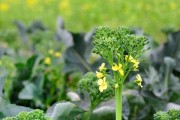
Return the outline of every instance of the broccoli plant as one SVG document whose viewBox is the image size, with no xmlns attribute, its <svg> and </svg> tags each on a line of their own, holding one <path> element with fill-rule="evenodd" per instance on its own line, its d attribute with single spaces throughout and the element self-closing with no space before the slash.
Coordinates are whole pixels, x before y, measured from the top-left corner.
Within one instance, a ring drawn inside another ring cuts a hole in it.
<svg viewBox="0 0 180 120">
<path fill-rule="evenodd" d="M 85 80 L 90 82 L 90 78 L 94 81 L 94 84 L 81 84 L 80 86 L 84 87 L 86 91 L 90 94 L 91 98 L 97 98 L 101 99 L 101 97 L 96 97 L 102 94 L 107 94 L 106 92 L 112 89 L 114 90 L 116 105 L 116 120 L 122 120 L 122 96 L 123 86 L 130 72 L 137 72 L 139 68 L 139 63 L 141 62 L 140 58 L 143 53 L 149 49 L 144 46 L 148 44 L 147 38 L 143 36 L 135 36 L 131 34 L 129 29 L 123 27 L 119 27 L 115 29 L 112 29 L 108 27 L 100 27 L 96 29 L 96 31 L 94 37 L 93 46 L 94 44 L 93 52 L 101 56 L 106 62 L 107 63 L 102 63 L 98 70 L 96 73 L 95 79 L 92 79 L 94 77 L 88 77 L 89 78 Z M 140 74 L 136 74 L 136 80 L 132 81 L 142 88 L 142 79 Z M 97 91 L 94 95 L 94 91 Z"/>
<path fill-rule="evenodd" d="M 13 117 L 7 117 L 2 120 L 53 120 L 51 118 L 46 116 L 42 110 L 37 110 L 39 109 L 35 110 L 34 110 L 30 112 L 20 112 L 17 116 Z"/>
<path fill-rule="evenodd" d="M 154 115 L 154 120 L 180 120 L 180 110 L 172 109 L 166 112 L 160 111 L 155 114 Z"/>
</svg>

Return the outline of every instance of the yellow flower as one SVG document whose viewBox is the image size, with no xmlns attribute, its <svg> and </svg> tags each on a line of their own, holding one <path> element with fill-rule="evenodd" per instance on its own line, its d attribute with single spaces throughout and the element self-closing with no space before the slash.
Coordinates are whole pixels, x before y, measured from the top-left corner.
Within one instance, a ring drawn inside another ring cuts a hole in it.
<svg viewBox="0 0 180 120">
<path fill-rule="evenodd" d="M 125 58 L 125 60 L 130 62 L 134 63 L 133 67 L 135 72 L 136 71 L 138 70 L 139 61 L 134 59 L 130 54 L 130 56 L 126 55 Z"/>
<path fill-rule="evenodd" d="M 113 72 L 114 71 L 118 71 L 122 66 L 121 64 L 117 65 L 115 62 L 112 67 Z"/>
<path fill-rule="evenodd" d="M 56 57 L 60 57 L 61 55 L 61 53 L 59 52 L 55 52 L 54 55 Z"/>
<path fill-rule="evenodd" d="M 48 53 L 52 55 L 54 52 L 51 48 L 48 52 Z"/>
<path fill-rule="evenodd" d="M 173 11 L 174 10 L 177 8 L 177 4 L 173 2 L 171 4 L 170 2 L 170 7 Z"/>
<path fill-rule="evenodd" d="M 133 58 L 130 54 L 130 56 L 126 55 L 125 58 L 126 61 L 132 62 Z"/>
<path fill-rule="evenodd" d="M 122 64 L 117 65 L 115 62 L 112 67 L 112 70 L 115 71 L 119 71 L 120 75 L 123 76 L 124 76 L 124 72 L 122 68 Z"/>
<path fill-rule="evenodd" d="M 139 61 L 137 60 L 136 60 L 132 63 L 134 63 L 133 67 L 135 72 L 136 71 L 138 70 Z"/>
<path fill-rule="evenodd" d="M 107 85 L 106 78 L 105 76 L 103 79 L 99 79 L 98 82 L 99 87 L 99 91 L 102 92 L 106 89 L 107 89 Z"/>
<path fill-rule="evenodd" d="M 134 82 L 138 83 L 136 84 L 142 88 L 143 87 L 142 84 L 142 79 L 139 73 L 138 75 L 137 73 L 136 77 L 136 81 Z"/>
<path fill-rule="evenodd" d="M 104 70 L 102 69 L 107 69 L 105 67 L 105 63 L 102 63 L 100 67 L 99 68 L 100 71 Z"/>
<path fill-rule="evenodd" d="M 59 5 L 60 9 L 66 11 L 64 10 L 68 10 L 70 6 L 69 0 L 64 0 L 60 2 Z"/>
<path fill-rule="evenodd" d="M 51 58 L 50 57 L 46 57 L 44 60 L 44 63 L 48 65 L 52 64 L 51 63 Z"/>
<path fill-rule="evenodd" d="M 8 11 L 9 9 L 9 5 L 5 3 L 0 3 L 0 11 Z"/>
<path fill-rule="evenodd" d="M 27 0 L 28 7 L 29 6 L 33 6 L 39 1 L 35 0 Z"/>
<path fill-rule="evenodd" d="M 119 86 L 116 82 L 115 87 L 116 90 Z"/>
<path fill-rule="evenodd" d="M 100 78 L 104 77 L 104 74 L 100 72 L 97 72 L 96 70 L 96 74 L 97 78 Z"/>
<path fill-rule="evenodd" d="M 122 67 L 119 71 L 120 75 L 123 76 L 124 76 L 124 70 L 123 72 Z"/>
</svg>

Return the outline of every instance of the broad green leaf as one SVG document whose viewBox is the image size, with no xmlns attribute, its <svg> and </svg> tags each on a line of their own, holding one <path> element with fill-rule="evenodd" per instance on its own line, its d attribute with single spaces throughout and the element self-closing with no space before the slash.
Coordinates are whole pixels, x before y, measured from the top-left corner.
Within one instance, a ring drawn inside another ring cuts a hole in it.
<svg viewBox="0 0 180 120">
<path fill-rule="evenodd" d="M 64 67 L 64 71 L 65 73 L 70 72 L 77 70 L 79 70 L 83 72 L 84 73 L 89 72 L 93 70 L 96 70 L 98 66 L 102 63 L 102 59 L 94 60 L 96 61 L 91 64 L 90 64 L 89 60 L 91 56 L 90 55 L 91 51 L 92 52 L 93 45 L 92 47 L 92 36 L 94 32 L 94 30 L 93 30 L 86 34 L 82 33 L 75 33 L 77 34 L 72 33 L 74 45 L 73 46 L 68 48 L 65 53 L 64 56 L 66 66 Z"/>
<path fill-rule="evenodd" d="M 79 115 L 85 111 L 83 110 L 74 104 L 69 102 L 64 102 L 66 103 L 60 103 L 56 104 L 56 105 L 52 114 L 52 119 L 55 120 L 71 120 L 75 119 Z"/>
<path fill-rule="evenodd" d="M 9 104 L 5 106 L 0 109 L 0 113 L 1 113 L 6 117 L 16 116 L 19 112 L 25 111 L 29 111 L 33 110 L 27 107 L 20 106 L 13 104 Z"/>
<path fill-rule="evenodd" d="M 164 110 L 166 106 L 167 102 L 161 99 L 159 99 L 150 92 L 146 90 L 143 90 L 142 93 L 143 98 L 144 96 L 145 101 L 147 101 L 146 105 L 147 104 L 148 104 L 153 107 L 153 108 L 155 111 Z"/>
<path fill-rule="evenodd" d="M 103 106 L 99 108 L 95 110 L 94 110 L 90 118 L 90 120 L 115 120 L 115 108 L 113 107 L 107 106 Z"/>
<path fill-rule="evenodd" d="M 144 105 L 145 103 L 144 99 L 143 98 L 137 90 L 127 90 L 123 92 L 126 97 L 127 97 L 128 103 L 135 105 Z"/>
</svg>

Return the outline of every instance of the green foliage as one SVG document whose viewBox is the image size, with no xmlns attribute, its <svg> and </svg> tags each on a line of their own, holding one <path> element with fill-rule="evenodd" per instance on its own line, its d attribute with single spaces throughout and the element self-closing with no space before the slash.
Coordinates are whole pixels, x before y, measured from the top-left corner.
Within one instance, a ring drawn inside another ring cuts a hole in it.
<svg viewBox="0 0 180 120">
<path fill-rule="evenodd" d="M 81 85 L 80 75 L 82 75 L 79 71 L 83 73 L 97 70 L 97 66 L 104 62 L 98 56 L 90 53 L 92 49 L 92 35 L 95 33 L 92 31 L 87 34 L 85 33 L 75 33 L 69 32 L 73 39 L 73 45 L 68 47 L 61 58 L 57 58 L 53 55 L 48 54 L 48 50 L 52 49 L 56 51 L 62 52 L 63 48 L 60 39 L 55 40 L 53 39 L 54 31 L 48 30 L 43 31 L 35 29 L 30 24 L 30 27 L 25 27 L 26 37 L 28 38 L 26 42 L 20 39 L 16 31 L 4 30 L 0 32 L 0 37 L 1 41 L 0 48 L 0 55 L 1 59 L 0 66 L 6 72 L 0 71 L 0 76 L 4 79 L 0 79 L 0 119 L 9 116 L 14 116 L 23 111 L 28 111 L 32 109 L 24 107 L 22 106 L 28 106 L 32 108 L 37 108 L 46 109 L 55 102 L 62 100 L 66 100 L 66 92 L 71 90 L 76 91 L 77 89 L 76 83 L 80 80 Z M 123 94 L 127 97 L 127 102 L 123 102 L 124 114 L 124 119 L 141 120 L 151 120 L 154 113 L 160 110 L 164 111 L 171 108 L 178 108 L 180 103 L 180 85 L 179 81 L 180 77 L 180 58 L 178 53 L 180 52 L 179 46 L 180 32 L 168 32 L 168 38 L 167 42 L 159 46 L 151 46 L 151 48 L 157 47 L 155 49 L 151 49 L 149 54 L 144 54 L 146 60 L 144 64 L 139 65 L 143 81 L 143 87 L 141 90 L 133 84 L 129 83 L 125 83 Z M 110 92 L 104 95 L 108 90 L 101 93 L 98 90 L 97 79 L 94 73 L 88 73 L 85 79 L 83 76 L 84 86 L 92 86 L 80 89 L 87 92 L 94 102 L 95 101 L 102 97 L 102 99 L 106 98 L 106 100 L 115 94 Z M 110 106 L 108 103 L 104 109 L 100 107 L 93 111 L 91 115 L 93 119 L 101 119 L 110 117 L 114 118 L 114 107 Z M 74 115 L 80 118 L 83 116 L 80 111 L 79 107 L 75 105 L 78 112 L 63 113 L 62 116 L 58 113 L 59 109 L 55 112 L 61 119 L 64 113 L 69 117 Z M 84 100 L 88 98 L 86 93 L 79 97 L 82 98 L 80 106 L 84 108 L 88 106 L 88 102 L 84 103 Z M 142 31 L 133 31 L 127 30 L 128 38 L 134 39 L 131 33 L 142 35 Z M 44 59 L 49 56 L 52 60 L 50 65 L 45 64 Z M 134 72 L 127 78 L 127 82 L 134 80 Z M 168 112 L 168 114 L 174 116 L 178 116 L 173 118 L 179 118 L 178 112 Z M 112 78 L 108 78 L 107 74 L 108 85 L 113 81 Z M 108 52 L 115 47 L 111 46 L 106 49 Z M 115 56 L 113 60 L 116 62 L 119 56 Z M 98 44 L 104 44 L 105 42 L 98 41 Z M 124 53 L 125 54 L 132 49 L 127 49 Z M 112 84 L 112 92 L 114 89 L 113 82 Z M 108 68 L 106 72 L 111 74 Z M 64 39 L 65 41 L 69 41 L 69 39 Z M 67 73 L 64 79 L 64 73 Z M 67 105 L 66 108 L 72 108 Z M 119 52 L 115 48 L 114 51 Z M 110 57 L 107 53 L 106 57 Z M 89 62 L 91 58 L 93 62 Z M 98 105 L 92 102 L 93 105 Z M 74 104 L 73 106 L 72 112 L 74 109 Z M 120 32 L 116 33 L 120 35 Z M 128 44 L 131 44 L 129 40 Z M 104 112 L 107 112 L 106 116 Z M 108 37 L 110 36 L 104 34 Z M 65 62 L 64 66 L 63 60 Z"/>
<path fill-rule="evenodd" d="M 17 94 L 18 98 L 15 102 L 19 101 L 19 103 L 24 104 L 24 102 L 32 105 L 30 106 L 33 107 L 39 107 L 43 109 L 45 109 L 55 100 L 61 100 L 64 95 L 64 79 L 61 71 L 62 65 L 60 58 L 58 58 L 52 55 L 47 55 L 50 59 L 51 61 L 49 65 L 45 64 L 44 59 L 40 56 L 36 55 L 31 57 L 27 60 L 26 64 L 21 63 L 17 63 L 16 65 L 18 73 L 17 78 L 18 81 L 21 81 L 21 83 L 17 82 L 14 83 L 14 91 L 16 91 L 16 96 Z M 58 95 L 56 95 L 57 93 L 58 91 Z M 17 100 L 20 99 L 21 101 Z M 28 100 L 27 102 L 25 101 Z M 32 103 L 33 100 L 33 105 Z"/>
<path fill-rule="evenodd" d="M 93 59 L 93 54 L 92 56 L 91 52 L 93 48 L 92 43 L 92 35 L 94 34 L 94 30 L 91 31 L 87 33 L 76 33 L 68 32 L 68 34 L 62 34 L 62 32 L 58 34 L 60 38 L 62 38 L 64 37 L 69 39 L 65 42 L 69 42 L 71 43 L 66 50 L 64 54 L 64 58 L 65 62 L 64 71 L 66 73 L 70 73 L 78 70 L 84 73 L 96 70 L 99 64 L 101 63 L 102 59 L 99 59 L 99 56 L 96 55 Z M 68 37 L 68 36 L 72 36 L 69 38 Z M 64 29 L 61 30 L 65 31 Z"/>
<path fill-rule="evenodd" d="M 51 120 L 51 118 L 46 116 L 43 111 L 36 109 L 38 110 L 34 110 L 30 112 L 20 112 L 17 116 L 13 117 L 7 117 L 2 120 Z"/>
<path fill-rule="evenodd" d="M 154 120 L 179 120 L 180 118 L 180 110 L 172 109 L 170 110 L 167 111 L 169 112 L 164 112 L 160 111 L 155 114 L 154 115 Z"/>
</svg>

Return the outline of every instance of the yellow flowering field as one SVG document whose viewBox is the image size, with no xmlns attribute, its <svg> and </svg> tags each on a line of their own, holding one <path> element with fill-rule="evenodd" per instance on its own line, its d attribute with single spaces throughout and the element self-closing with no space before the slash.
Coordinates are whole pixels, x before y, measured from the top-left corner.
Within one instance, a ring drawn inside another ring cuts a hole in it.
<svg viewBox="0 0 180 120">
<path fill-rule="evenodd" d="M 169 28 L 176 29 L 180 27 L 180 23 L 176 16 L 180 16 L 180 1 L 178 0 L 135 0 L 131 1 L 109 0 L 102 0 L 104 1 L 98 0 L 0 0 L 0 28 L 3 29 L 8 27 L 12 27 L 12 21 L 16 19 L 21 20 L 27 24 L 36 19 L 41 20 L 50 28 L 55 28 L 55 23 L 57 16 L 62 16 L 66 22 L 66 25 L 69 30 L 77 32 L 82 31 L 88 31 L 93 27 L 99 25 L 120 26 L 120 25 L 134 27 L 140 27 L 144 29 L 148 33 L 152 36 L 157 39 L 162 39 L 162 35 L 161 30 Z"/>
</svg>

